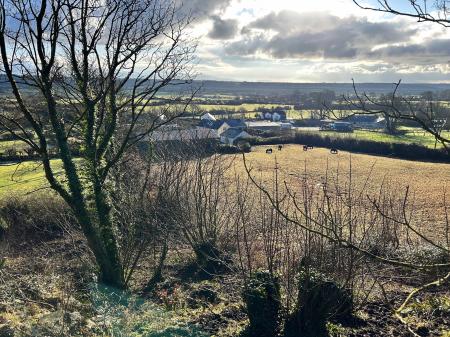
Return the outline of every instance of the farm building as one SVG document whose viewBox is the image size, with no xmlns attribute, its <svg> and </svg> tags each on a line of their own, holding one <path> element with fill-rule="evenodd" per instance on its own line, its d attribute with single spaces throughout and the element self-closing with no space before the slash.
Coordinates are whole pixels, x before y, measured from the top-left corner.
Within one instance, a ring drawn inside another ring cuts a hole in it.
<svg viewBox="0 0 450 337">
<path fill-rule="evenodd" d="M 206 119 L 201 121 L 200 126 L 201 127 L 212 129 L 217 131 L 217 133 L 219 136 L 228 129 L 231 128 L 241 129 L 242 130 L 246 128 L 246 125 L 244 121 L 240 119 L 230 119 L 215 121 L 211 121 Z"/>
<path fill-rule="evenodd" d="M 220 139 L 222 143 L 230 145 L 234 145 L 237 140 L 243 139 L 251 137 L 247 132 L 239 128 L 229 128 L 220 135 Z"/>
<path fill-rule="evenodd" d="M 336 121 L 332 124 L 331 129 L 331 130 L 339 132 L 353 132 L 353 124 L 348 122 L 340 122 Z"/>
<path fill-rule="evenodd" d="M 353 128 L 368 129 L 381 129 L 385 128 L 385 118 L 384 118 L 380 116 L 374 115 L 356 114 L 358 115 L 354 115 L 347 117 L 349 118 L 344 119 L 344 121 L 352 124 Z"/>
<path fill-rule="evenodd" d="M 218 135 L 216 130 L 211 129 L 207 128 L 197 127 L 198 128 L 184 129 L 178 129 L 163 131 L 155 131 L 149 136 L 150 140 L 157 142 L 172 141 L 187 141 L 194 140 L 219 139 L 219 135 Z"/>
<path fill-rule="evenodd" d="M 293 128 L 293 125 L 290 123 L 286 122 L 282 122 L 281 124 L 280 122 L 281 129 L 284 130 L 289 130 Z"/>
<path fill-rule="evenodd" d="M 221 120 L 215 120 L 215 121 L 207 119 L 202 119 L 199 124 L 198 126 L 204 128 L 212 129 L 217 130 L 224 122 Z"/>
<path fill-rule="evenodd" d="M 279 131 L 281 128 L 281 123 L 279 123 L 268 121 L 249 121 L 245 123 L 248 130 L 252 130 L 269 131 Z"/>
</svg>

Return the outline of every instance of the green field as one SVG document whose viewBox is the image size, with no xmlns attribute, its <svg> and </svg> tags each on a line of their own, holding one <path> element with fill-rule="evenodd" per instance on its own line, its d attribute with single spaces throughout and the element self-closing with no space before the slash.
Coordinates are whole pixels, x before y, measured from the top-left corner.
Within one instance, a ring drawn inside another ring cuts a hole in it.
<svg viewBox="0 0 450 337">
<path fill-rule="evenodd" d="M 28 147 L 24 142 L 16 140 L 2 140 L 4 141 L 0 141 L 0 153 L 4 153 L 10 150 L 22 151 Z"/>
<path fill-rule="evenodd" d="M 250 118 L 255 118 L 255 114 L 260 111 L 261 108 L 269 108 L 267 109 L 275 108 L 281 106 L 278 104 L 252 104 L 230 105 L 201 104 L 195 106 L 202 112 L 210 112 L 216 110 L 231 110 L 237 112 L 229 117 L 238 118 L 243 118 L 241 117 Z M 290 105 L 291 110 L 287 110 L 287 119 L 296 119 L 309 118 L 311 114 L 311 110 L 294 110 L 292 105 Z M 245 113 L 239 113 L 241 109 Z M 229 115 L 223 115 L 227 117 Z"/>
<path fill-rule="evenodd" d="M 341 137 L 351 137 L 360 139 L 376 141 L 381 142 L 404 143 L 413 143 L 418 144 L 432 148 L 441 148 L 442 144 L 438 143 L 436 144 L 434 137 L 430 134 L 426 132 L 419 128 L 408 128 L 400 128 L 401 134 L 391 135 L 378 131 L 360 130 L 356 130 L 352 133 L 339 133 L 331 131 L 320 131 L 320 134 Z M 443 136 L 450 138 L 450 131 L 445 131 L 447 132 L 443 132 Z"/>
<path fill-rule="evenodd" d="M 17 164 L 6 164 L 0 165 L 0 198 L 4 198 L 14 194 L 25 194 L 47 187 L 47 184 L 44 175 L 43 169 L 39 162 L 30 161 Z M 57 176 L 61 174 L 61 160 L 52 160 L 51 164 Z"/>
</svg>

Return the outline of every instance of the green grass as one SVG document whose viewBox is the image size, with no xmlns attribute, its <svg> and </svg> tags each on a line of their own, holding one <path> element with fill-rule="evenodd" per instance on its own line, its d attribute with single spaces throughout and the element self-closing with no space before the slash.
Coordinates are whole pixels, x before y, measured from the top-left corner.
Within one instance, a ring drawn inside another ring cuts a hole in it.
<svg viewBox="0 0 450 337">
<path fill-rule="evenodd" d="M 45 178 L 43 169 L 39 162 L 29 161 L 18 164 L 12 164 L 0 165 L 0 198 L 4 198 L 12 194 L 25 194 L 48 186 Z M 55 174 L 60 175 L 62 172 L 60 160 L 52 160 L 51 164 Z"/>
<path fill-rule="evenodd" d="M 419 128 L 401 128 L 399 129 L 405 133 L 394 135 L 390 135 L 380 131 L 356 130 L 352 133 L 338 133 L 331 131 L 320 131 L 320 134 L 325 134 L 342 137 L 351 137 L 360 139 L 369 140 L 380 142 L 403 143 L 414 143 L 433 148 L 435 147 L 435 140 L 433 136 Z M 450 132 L 444 132 L 443 136 L 450 138 Z M 441 148 L 442 146 L 439 142 L 436 146 L 436 148 Z"/>
<path fill-rule="evenodd" d="M 14 149 L 17 151 L 21 151 L 26 148 L 29 147 L 24 142 L 16 140 L 2 140 L 4 141 L 0 141 L 0 153 L 3 153 L 10 149 Z"/>
</svg>

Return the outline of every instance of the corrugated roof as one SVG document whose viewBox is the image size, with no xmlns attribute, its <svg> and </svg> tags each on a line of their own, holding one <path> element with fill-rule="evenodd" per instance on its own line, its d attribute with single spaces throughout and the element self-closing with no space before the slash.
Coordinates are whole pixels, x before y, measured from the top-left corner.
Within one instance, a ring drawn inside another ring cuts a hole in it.
<svg viewBox="0 0 450 337">
<path fill-rule="evenodd" d="M 167 131 L 155 131 L 150 135 L 150 139 L 154 141 L 164 141 L 185 140 L 208 139 L 215 139 L 219 138 L 219 137 L 216 131 L 211 129 L 198 127 L 194 129 L 183 129 Z"/>
<path fill-rule="evenodd" d="M 281 125 L 280 123 L 268 121 L 250 121 L 245 123 L 247 127 L 251 128 L 262 127 L 280 127 Z"/>
<path fill-rule="evenodd" d="M 241 129 L 235 128 L 229 128 L 220 136 L 232 139 L 236 138 L 238 136 L 243 132 Z"/>
</svg>

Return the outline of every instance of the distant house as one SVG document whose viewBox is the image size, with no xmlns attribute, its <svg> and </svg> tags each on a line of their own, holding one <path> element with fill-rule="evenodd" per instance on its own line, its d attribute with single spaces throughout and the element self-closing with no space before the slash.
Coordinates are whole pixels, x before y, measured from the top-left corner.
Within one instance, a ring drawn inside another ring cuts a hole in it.
<svg viewBox="0 0 450 337">
<path fill-rule="evenodd" d="M 221 142 L 228 145 L 234 145 L 237 140 L 244 139 L 251 137 L 247 132 L 239 128 L 229 128 L 221 134 L 220 137 Z"/>
<path fill-rule="evenodd" d="M 223 133 L 228 129 L 233 128 L 240 129 L 242 130 L 246 128 L 246 125 L 244 121 L 240 119 L 229 119 L 214 121 L 208 120 L 206 119 L 201 121 L 200 126 L 201 127 L 203 127 L 211 129 L 216 130 L 219 136 Z"/>
<path fill-rule="evenodd" d="M 268 121 L 249 121 L 245 123 L 248 130 L 270 131 L 279 131 L 281 128 L 281 123 L 279 123 Z"/>
<path fill-rule="evenodd" d="M 217 130 L 223 123 L 224 122 L 220 120 L 216 120 L 202 119 L 199 124 L 198 126 L 204 128 L 212 129 Z"/>
<path fill-rule="evenodd" d="M 353 128 L 368 129 L 381 129 L 385 128 L 385 122 L 386 124 L 385 118 L 382 117 L 377 115 L 357 114 L 348 117 L 344 119 L 344 121 L 352 124 Z"/>
</svg>

